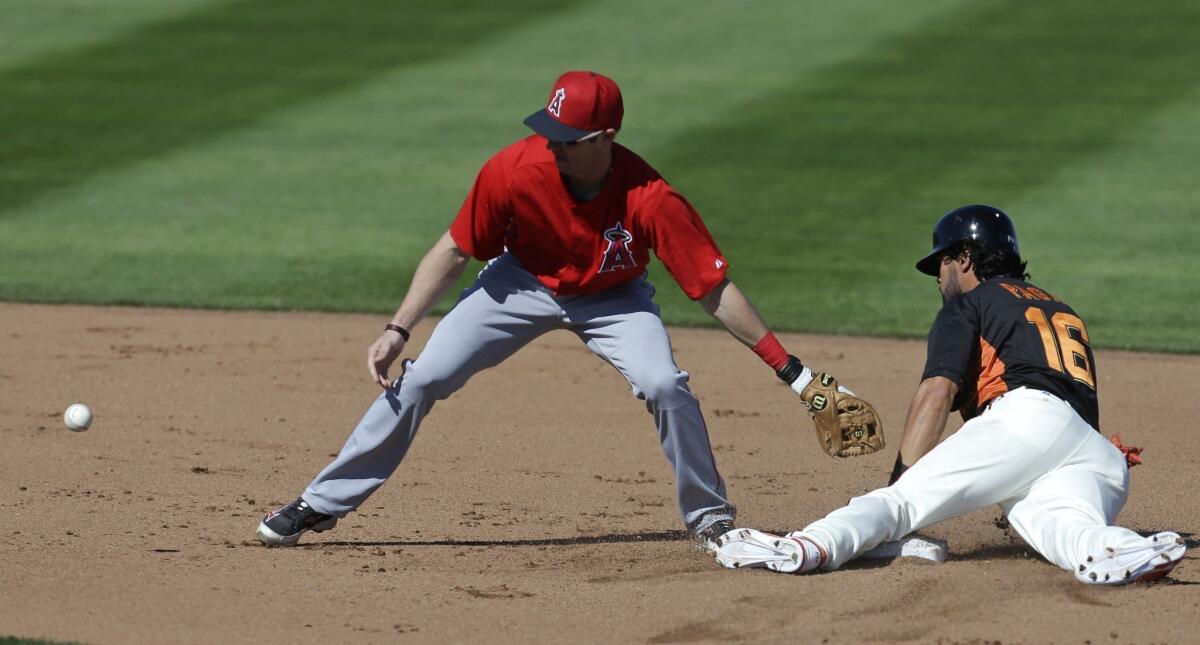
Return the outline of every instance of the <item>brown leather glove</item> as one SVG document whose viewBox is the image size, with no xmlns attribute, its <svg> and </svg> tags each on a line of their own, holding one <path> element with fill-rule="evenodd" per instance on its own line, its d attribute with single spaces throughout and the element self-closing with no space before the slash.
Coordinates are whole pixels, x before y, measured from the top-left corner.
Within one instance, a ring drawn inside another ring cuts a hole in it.
<svg viewBox="0 0 1200 645">
<path fill-rule="evenodd" d="M 797 393 L 813 417 L 818 441 L 825 453 L 835 457 L 859 456 L 874 453 L 882 449 L 885 444 L 881 420 L 872 405 L 838 384 L 835 378 L 827 374 L 815 374 L 810 383 Z M 787 382 L 796 390 L 795 382 L 805 368 L 796 357 L 789 356 L 789 364 L 777 372 L 778 376 Z"/>
</svg>

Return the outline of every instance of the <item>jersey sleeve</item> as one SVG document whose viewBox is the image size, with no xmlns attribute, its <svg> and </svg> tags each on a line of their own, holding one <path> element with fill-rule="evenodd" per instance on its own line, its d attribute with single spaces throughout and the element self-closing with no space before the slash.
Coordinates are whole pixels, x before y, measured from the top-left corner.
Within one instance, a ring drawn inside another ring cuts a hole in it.
<svg viewBox="0 0 1200 645">
<path fill-rule="evenodd" d="M 510 171 L 503 152 L 489 160 L 482 168 L 450 228 L 451 235 L 458 247 L 476 259 L 485 261 L 498 256 L 503 252 L 505 236 L 512 219 L 512 211 L 509 187 Z"/>
<path fill-rule="evenodd" d="M 650 246 L 672 276 L 689 298 L 697 300 L 705 296 L 727 277 L 728 264 L 697 212 L 685 198 L 669 188 L 650 213 L 646 213 L 650 235 Z"/>
<path fill-rule="evenodd" d="M 979 333 L 977 319 L 971 302 L 966 296 L 959 296 L 944 305 L 936 317 L 928 337 L 927 362 L 922 376 L 922 380 L 937 376 L 948 378 L 956 384 L 961 392 L 964 388 L 964 380 L 968 378 L 972 356 Z"/>
</svg>

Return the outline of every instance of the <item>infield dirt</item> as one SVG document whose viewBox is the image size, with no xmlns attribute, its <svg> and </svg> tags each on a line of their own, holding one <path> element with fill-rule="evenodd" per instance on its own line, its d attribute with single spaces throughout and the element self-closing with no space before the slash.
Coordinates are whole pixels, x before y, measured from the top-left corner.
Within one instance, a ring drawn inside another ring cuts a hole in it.
<svg viewBox="0 0 1200 645">
<path fill-rule="evenodd" d="M 306 536 L 298 549 L 260 547 L 253 532 L 263 513 L 293 499 L 340 446 L 378 390 L 367 377 L 364 352 L 385 320 L 378 316 L 200 311 L 0 304 L 0 633 L 95 643 L 224 642 L 858 642 L 1196 642 L 1200 585 L 1196 423 L 1200 357 L 1098 351 L 1103 431 L 1146 449 L 1120 523 L 1140 531 L 1177 530 L 1192 550 L 1170 579 L 1153 587 L 1088 588 L 1035 555 L 987 509 L 924 531 L 950 542 L 951 559 L 941 566 L 907 559 L 854 563 L 837 572 L 804 577 L 722 569 L 685 539 L 673 499 L 673 480 L 648 414 L 621 377 L 567 332 L 548 334 L 434 408 L 405 463 L 367 504 L 329 533 Z M 923 342 L 781 334 L 784 345 L 816 368 L 830 371 L 874 403 L 884 417 L 890 442 L 883 454 L 840 462 L 821 453 L 794 395 L 724 331 L 674 329 L 675 354 L 703 405 L 717 458 L 744 525 L 773 530 L 793 529 L 887 481 L 906 408 L 923 364 Z M 96 420 L 87 433 L 69 433 L 60 419 L 67 404 L 91 404 Z M 434 325 L 426 321 L 414 333 L 410 355 L 420 348 Z"/>
</svg>

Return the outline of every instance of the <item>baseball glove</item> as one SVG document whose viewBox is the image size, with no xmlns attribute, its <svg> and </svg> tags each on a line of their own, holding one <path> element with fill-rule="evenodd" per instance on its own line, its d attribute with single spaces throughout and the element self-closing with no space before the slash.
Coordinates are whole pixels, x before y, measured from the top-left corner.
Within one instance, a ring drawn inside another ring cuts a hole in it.
<svg viewBox="0 0 1200 645">
<path fill-rule="evenodd" d="M 875 453 L 883 448 L 885 444 L 881 420 L 872 405 L 838 384 L 835 378 L 825 373 L 814 375 L 810 382 L 798 393 L 804 405 L 813 416 L 818 442 L 823 450 L 831 456 L 838 457 L 858 456 Z M 778 374 L 795 389 L 798 373 L 789 380 L 784 372 L 793 371 L 786 367 Z M 798 359 L 789 358 L 799 364 Z"/>
</svg>

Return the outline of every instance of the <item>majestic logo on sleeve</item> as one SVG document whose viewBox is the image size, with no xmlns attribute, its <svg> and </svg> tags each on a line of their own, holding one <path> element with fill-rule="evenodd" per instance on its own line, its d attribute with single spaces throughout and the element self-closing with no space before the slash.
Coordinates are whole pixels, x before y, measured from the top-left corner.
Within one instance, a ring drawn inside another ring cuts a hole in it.
<svg viewBox="0 0 1200 645">
<path fill-rule="evenodd" d="M 629 245 L 633 239 L 631 234 L 619 222 L 614 226 L 605 230 L 603 236 L 607 242 L 607 246 L 604 252 L 604 256 L 598 274 L 638 266 Z"/>
<path fill-rule="evenodd" d="M 561 110 L 566 94 L 564 88 L 557 88 L 550 103 L 547 108 L 548 111 L 556 117 L 560 117 Z"/>
</svg>

